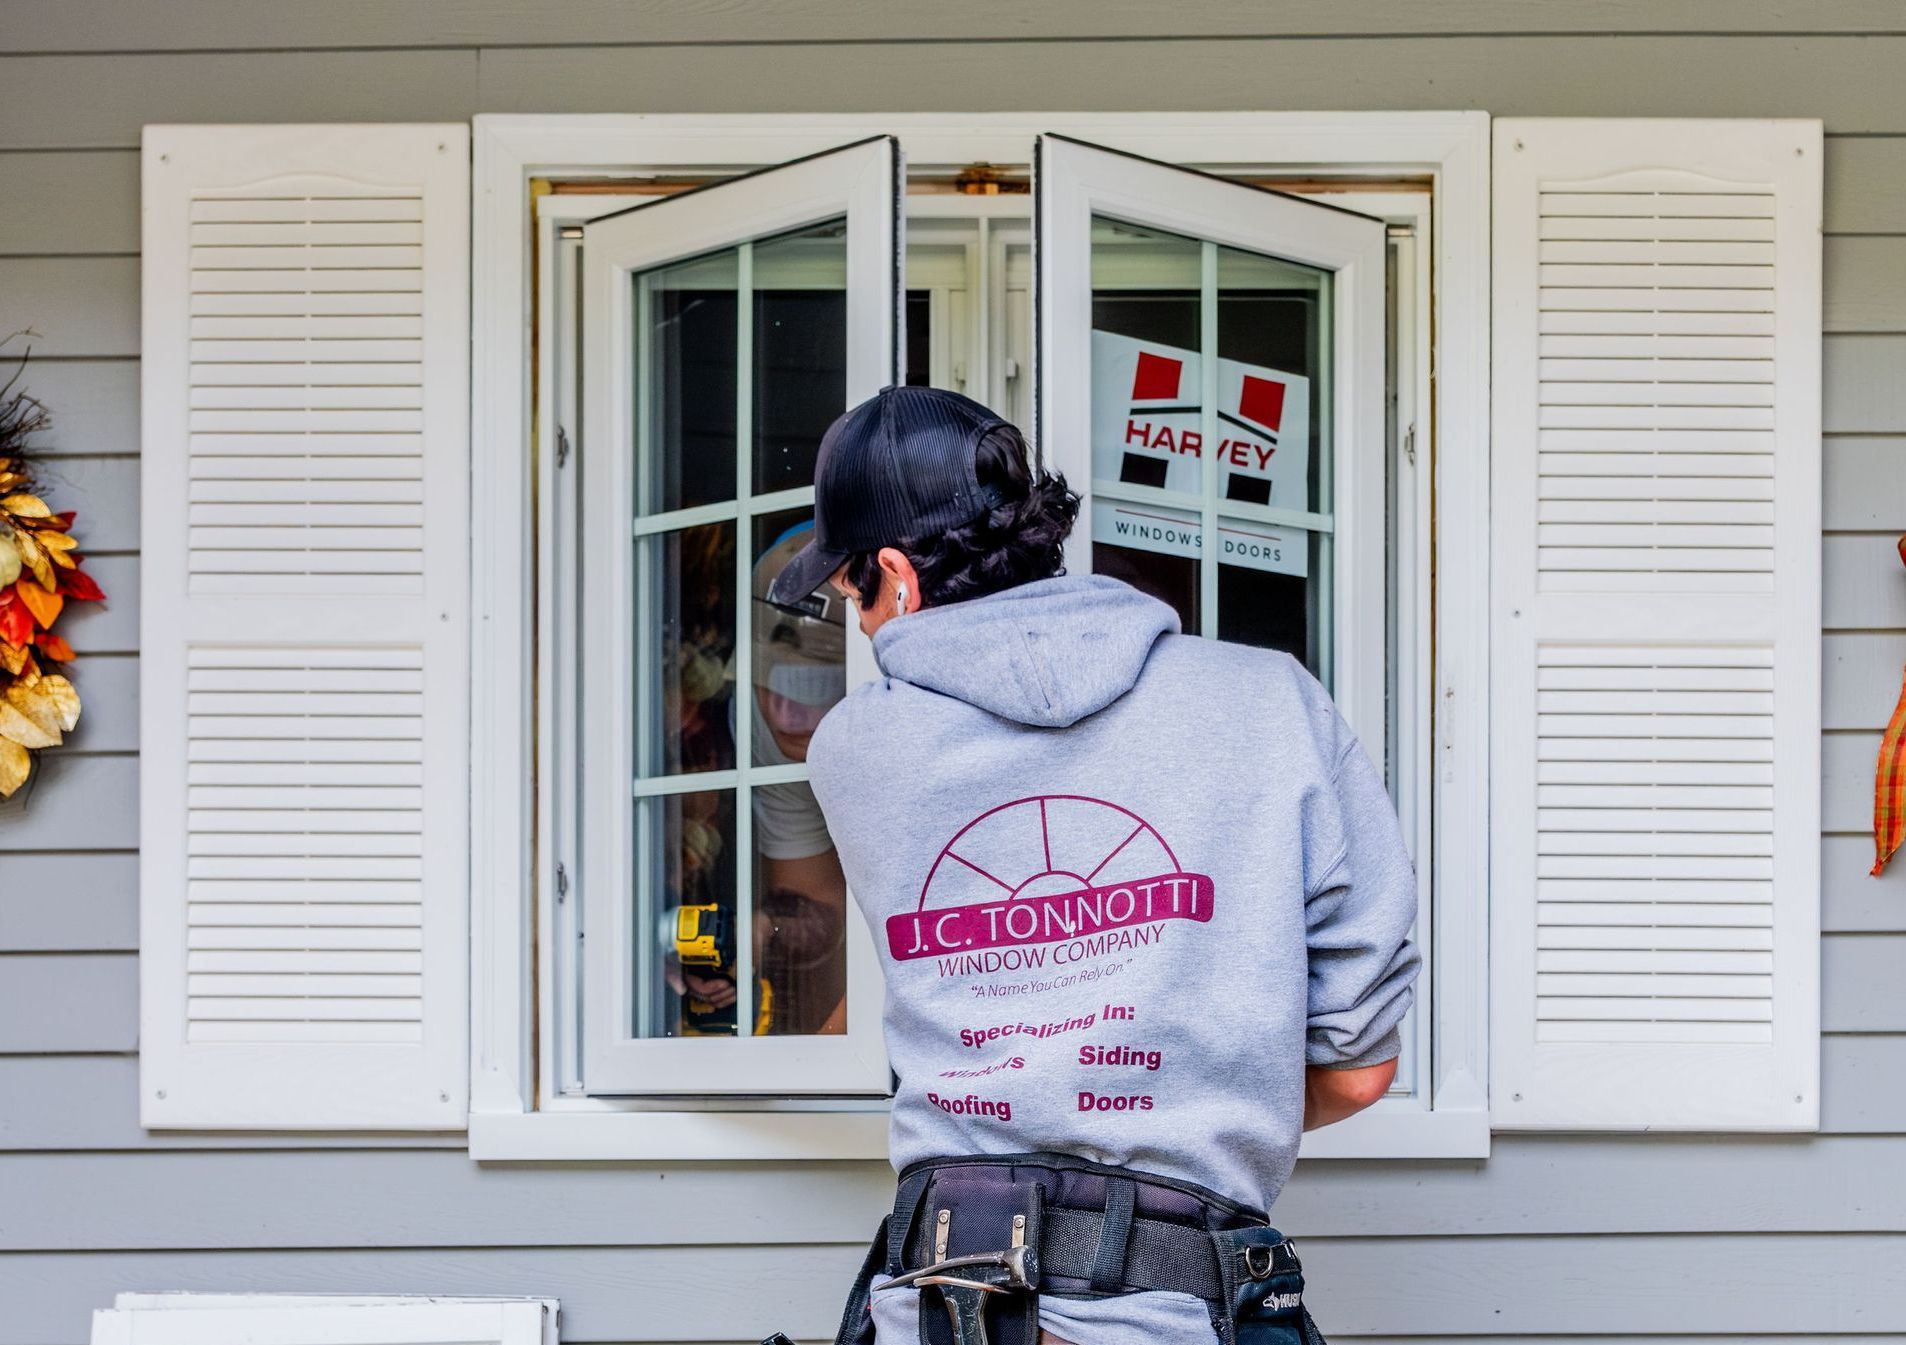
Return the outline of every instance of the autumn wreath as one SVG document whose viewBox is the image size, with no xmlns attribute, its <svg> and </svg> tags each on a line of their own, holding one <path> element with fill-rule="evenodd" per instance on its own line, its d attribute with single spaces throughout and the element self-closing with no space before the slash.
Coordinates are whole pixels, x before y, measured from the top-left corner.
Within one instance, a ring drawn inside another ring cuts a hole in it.
<svg viewBox="0 0 1906 1345">
<path fill-rule="evenodd" d="M 25 441 L 51 424 L 48 409 L 19 386 L 27 363 L 24 355 L 0 391 L 0 798 L 11 797 L 29 778 L 33 768 L 32 750 L 57 746 L 77 724 L 82 706 L 69 678 L 50 669 L 75 659 L 71 645 L 53 629 L 69 601 L 102 601 L 105 595 L 84 571 L 72 532 L 74 512 L 54 513 L 38 494 Z"/>
</svg>

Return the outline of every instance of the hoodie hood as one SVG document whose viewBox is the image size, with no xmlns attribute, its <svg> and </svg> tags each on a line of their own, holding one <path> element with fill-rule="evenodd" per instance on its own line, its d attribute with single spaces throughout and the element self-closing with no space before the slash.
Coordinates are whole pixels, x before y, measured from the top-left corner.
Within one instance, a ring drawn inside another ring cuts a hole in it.
<svg viewBox="0 0 1906 1345">
<path fill-rule="evenodd" d="M 1106 707 L 1134 687 L 1160 635 L 1179 633 L 1178 615 L 1168 606 L 1111 577 L 1084 575 L 1038 581 L 983 598 L 922 610 L 887 622 L 874 637 L 874 654 L 883 674 L 965 702 L 1004 718 L 1036 727 L 1064 728 Z"/>
</svg>

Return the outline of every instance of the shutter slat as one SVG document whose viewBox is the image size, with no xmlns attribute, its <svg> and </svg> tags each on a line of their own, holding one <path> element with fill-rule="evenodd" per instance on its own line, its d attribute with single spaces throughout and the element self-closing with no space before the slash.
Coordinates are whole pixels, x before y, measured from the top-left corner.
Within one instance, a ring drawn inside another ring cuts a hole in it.
<svg viewBox="0 0 1906 1345">
<path fill-rule="evenodd" d="M 1495 190 L 1492 709 L 1492 1103 L 1499 1128 L 1805 1129 L 1816 1122 L 1819 754 L 1819 127 L 1810 123 L 1519 121 L 1497 122 Z"/>
<path fill-rule="evenodd" d="M 458 1128 L 466 1091 L 467 609 L 468 166 L 466 128 L 437 126 L 151 128 L 145 146 L 142 728 L 142 1106 L 147 1125 L 247 1129 Z"/>
</svg>

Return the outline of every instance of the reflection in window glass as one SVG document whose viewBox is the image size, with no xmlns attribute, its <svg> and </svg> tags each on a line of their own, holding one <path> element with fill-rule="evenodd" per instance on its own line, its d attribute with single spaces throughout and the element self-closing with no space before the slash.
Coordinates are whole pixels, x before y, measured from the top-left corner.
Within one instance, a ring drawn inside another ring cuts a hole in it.
<svg viewBox="0 0 1906 1345">
<path fill-rule="evenodd" d="M 1282 260 L 1098 217 L 1092 231 L 1093 325 L 1091 353 L 1094 569 L 1119 577 L 1175 606 L 1186 630 L 1289 651 L 1327 679 L 1329 586 L 1328 273 Z M 1211 345 L 1218 360 L 1212 377 L 1203 362 Z"/>
<path fill-rule="evenodd" d="M 756 964 L 771 1009 L 760 1030 L 778 1035 L 845 1031 L 846 887 L 838 858 L 814 793 L 804 779 L 751 785 Z M 845 603 L 830 587 L 790 607 L 767 602 L 768 589 L 781 570 L 813 535 L 810 509 L 760 515 L 754 519 L 751 758 L 757 767 L 775 768 L 803 763 L 819 720 L 845 695 Z"/>
<path fill-rule="evenodd" d="M 638 597 L 636 619 L 638 770 L 645 776 L 729 769 L 735 762 L 731 722 L 732 670 L 736 623 L 734 595 L 735 525 L 725 521 L 642 537 L 637 544 Z"/>
<path fill-rule="evenodd" d="M 673 794 L 636 800 L 637 904 L 635 965 L 638 984 L 632 1033 L 644 1037 L 734 1035 L 736 1014 L 735 794 L 727 790 Z"/>
<path fill-rule="evenodd" d="M 641 275 L 636 281 L 636 602 L 636 759 L 635 1025 L 637 1036 L 837 1033 L 845 1030 L 845 883 L 805 772 L 807 744 L 821 716 L 845 694 L 844 627 L 840 600 L 825 593 L 789 609 L 766 602 L 770 582 L 811 534 L 811 488 L 818 445 L 846 397 L 845 231 L 838 220 Z M 682 793 L 668 777 L 731 771 L 702 790 Z M 692 518 L 656 516 L 697 508 Z"/>
</svg>

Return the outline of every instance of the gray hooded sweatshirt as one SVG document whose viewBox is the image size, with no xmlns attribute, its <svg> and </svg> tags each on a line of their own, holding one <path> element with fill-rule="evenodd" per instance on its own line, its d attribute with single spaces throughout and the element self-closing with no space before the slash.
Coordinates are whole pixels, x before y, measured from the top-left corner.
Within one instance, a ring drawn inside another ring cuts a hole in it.
<svg viewBox="0 0 1906 1345">
<path fill-rule="evenodd" d="M 809 751 L 812 785 L 884 962 L 886 1046 L 898 1080 L 891 1121 L 891 1161 L 1050 1150 L 1188 1181 L 1268 1212 L 1293 1167 L 1301 1133 L 1306 1065 L 1362 1067 L 1392 1059 L 1420 960 L 1408 937 L 1417 907 L 1413 872 L 1383 780 L 1319 684 L 1289 655 L 1181 635 L 1172 609 L 1109 577 L 1060 577 L 890 620 L 873 641 L 882 677 L 855 690 L 820 725 Z M 1171 1331 L 1174 1305 L 1179 1327 L 1204 1321 L 1195 1301 L 1148 1294 L 1095 1303 L 1048 1299 L 1048 1329 L 1075 1341 Z M 895 1290 L 876 1318 L 913 1326 Z"/>
</svg>

